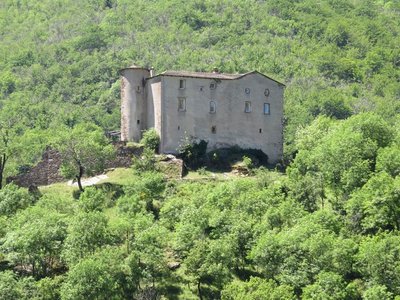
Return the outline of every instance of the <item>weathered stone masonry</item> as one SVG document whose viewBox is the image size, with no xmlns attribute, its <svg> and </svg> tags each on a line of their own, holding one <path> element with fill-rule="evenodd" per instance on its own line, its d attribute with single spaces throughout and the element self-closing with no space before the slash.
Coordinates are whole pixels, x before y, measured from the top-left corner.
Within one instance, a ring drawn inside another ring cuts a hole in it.
<svg viewBox="0 0 400 300">
<path fill-rule="evenodd" d="M 37 186 L 42 186 L 64 181 L 67 180 L 60 174 L 61 158 L 60 154 L 57 150 L 51 149 L 47 149 L 42 156 L 42 160 L 35 166 L 25 173 L 7 178 L 7 183 L 12 182 L 22 187 Z M 130 167 L 133 155 L 139 156 L 142 152 L 142 148 L 134 148 L 125 146 L 125 143 L 115 143 L 116 151 L 116 157 L 106 163 L 106 168 Z"/>
</svg>

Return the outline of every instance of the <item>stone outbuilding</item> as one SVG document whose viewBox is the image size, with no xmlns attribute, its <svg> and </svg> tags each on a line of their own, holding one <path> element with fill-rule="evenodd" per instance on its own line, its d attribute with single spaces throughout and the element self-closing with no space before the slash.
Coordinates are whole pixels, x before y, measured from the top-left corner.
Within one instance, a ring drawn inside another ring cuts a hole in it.
<svg viewBox="0 0 400 300">
<path fill-rule="evenodd" d="M 185 137 L 191 137 L 208 141 L 208 150 L 238 145 L 242 148 L 261 149 L 268 157 L 270 163 L 277 163 L 282 159 L 283 149 L 283 95 L 285 85 L 257 71 L 240 74 L 230 74 L 220 73 L 216 70 L 209 73 L 204 72 L 168 71 L 155 75 L 153 69 L 133 66 L 121 70 L 121 141 L 139 141 L 144 130 L 154 127 L 161 139 L 160 148 L 161 153 L 175 153 Z"/>
</svg>

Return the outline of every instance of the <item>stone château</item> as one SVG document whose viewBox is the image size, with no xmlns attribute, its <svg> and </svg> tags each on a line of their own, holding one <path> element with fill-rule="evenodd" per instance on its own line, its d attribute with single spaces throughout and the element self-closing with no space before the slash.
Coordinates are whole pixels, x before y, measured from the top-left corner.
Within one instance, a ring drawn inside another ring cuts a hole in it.
<svg viewBox="0 0 400 300">
<path fill-rule="evenodd" d="M 256 71 L 240 74 L 231 74 L 219 73 L 216 69 L 213 73 L 180 71 L 168 71 L 155 75 L 152 69 L 135 66 L 121 69 L 121 141 L 139 141 L 144 130 L 154 127 L 161 139 L 160 153 L 176 153 L 179 146 L 184 138 L 190 136 L 196 139 L 208 141 L 208 150 L 236 145 L 242 148 L 261 149 L 268 157 L 270 163 L 276 163 L 281 160 L 283 152 L 283 100 L 284 84 Z"/>
</svg>

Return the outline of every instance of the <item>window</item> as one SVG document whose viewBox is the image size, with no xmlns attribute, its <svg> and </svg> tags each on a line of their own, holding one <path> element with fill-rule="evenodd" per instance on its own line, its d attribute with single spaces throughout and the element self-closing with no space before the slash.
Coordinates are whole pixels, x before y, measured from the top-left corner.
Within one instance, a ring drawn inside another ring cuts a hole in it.
<svg viewBox="0 0 400 300">
<path fill-rule="evenodd" d="M 185 80 L 184 79 L 180 79 L 179 82 L 179 89 L 185 89 Z"/>
<path fill-rule="evenodd" d="M 216 134 L 216 126 L 212 126 L 211 128 L 211 132 L 212 134 Z"/>
<path fill-rule="evenodd" d="M 178 99 L 178 111 L 186 111 L 186 98 L 180 97 Z"/>
<path fill-rule="evenodd" d="M 264 103 L 264 113 L 265 115 L 269 115 L 270 113 L 270 103 Z"/>
<path fill-rule="evenodd" d="M 210 101 L 210 105 L 209 110 L 210 113 L 216 113 L 216 103 L 214 101 Z"/>
<path fill-rule="evenodd" d="M 136 91 L 137 93 L 141 93 L 141 87 L 140 86 L 136 86 Z"/>
<path fill-rule="evenodd" d="M 259 132 L 260 133 L 262 133 L 262 129 L 260 127 Z"/>
<path fill-rule="evenodd" d="M 180 130 L 180 126 L 178 124 L 178 129 L 177 127 L 178 131 Z"/>
<path fill-rule="evenodd" d="M 245 88 L 245 94 L 248 95 L 250 94 L 250 88 Z"/>
<path fill-rule="evenodd" d="M 246 113 L 250 113 L 251 111 L 251 102 L 249 101 L 245 101 L 245 111 Z"/>
<path fill-rule="evenodd" d="M 137 120 L 137 125 L 139 125 L 140 124 L 140 120 Z"/>
<path fill-rule="evenodd" d="M 216 83 L 210 83 L 210 89 L 212 90 L 216 88 Z"/>
</svg>

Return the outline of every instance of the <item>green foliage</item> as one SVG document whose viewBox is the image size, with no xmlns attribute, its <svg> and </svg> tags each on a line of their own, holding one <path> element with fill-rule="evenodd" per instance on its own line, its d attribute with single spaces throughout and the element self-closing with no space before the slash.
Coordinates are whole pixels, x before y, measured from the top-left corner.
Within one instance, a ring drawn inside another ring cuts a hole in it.
<svg viewBox="0 0 400 300">
<path fill-rule="evenodd" d="M 400 175 L 400 150 L 398 145 L 389 146 L 389 147 L 379 149 L 376 164 L 376 170 L 379 171 L 384 171 L 394 177 Z"/>
<path fill-rule="evenodd" d="M 49 300 L 60 299 L 60 288 L 64 278 L 63 276 L 57 276 L 53 278 L 48 277 L 44 278 L 37 282 L 36 287 L 37 285 L 37 294 L 38 294 L 37 298 L 41 300 Z"/>
<path fill-rule="evenodd" d="M 19 209 L 24 209 L 30 205 L 34 203 L 34 198 L 30 195 L 26 189 L 20 188 L 13 184 L 7 184 L 4 188 L 0 190 L 0 215 L 10 216 L 16 213 Z"/>
<path fill-rule="evenodd" d="M 0 272 L 0 290 L 1 292 L 0 299 L 3 300 L 17 299 L 21 298 L 21 291 L 17 289 L 17 281 L 12 271 L 3 271 L 5 272 Z"/>
<path fill-rule="evenodd" d="M 0 272 L 0 300 L 7 300 L 18 299 L 25 300 L 32 299 L 32 297 L 36 296 L 36 290 L 33 279 L 30 277 L 18 279 L 13 272 L 9 271 Z"/>
<path fill-rule="evenodd" d="M 355 189 L 362 187 L 374 173 L 379 148 L 388 146 L 393 136 L 393 130 L 382 118 L 373 114 L 361 114 L 352 117 L 342 122 L 334 122 L 323 119 L 317 119 L 311 127 L 300 134 L 298 146 L 299 150 L 295 160 L 288 170 L 290 181 L 289 186 L 294 198 L 304 203 L 305 207 L 311 211 L 316 209 L 319 205 L 323 206 L 326 198 L 335 209 L 339 210 L 343 209 L 343 203 Z M 335 197 L 327 198 L 328 192 L 332 192 Z"/>
<path fill-rule="evenodd" d="M 71 130 L 69 130 L 59 134 L 59 139 L 56 144 L 56 148 L 61 152 L 62 160 L 61 173 L 67 178 L 77 179 L 80 190 L 83 191 L 80 181 L 83 175 L 91 176 L 104 170 L 106 161 L 112 157 L 115 151 L 112 145 L 109 144 L 101 129 L 99 127 L 92 124 L 79 124 Z"/>
<path fill-rule="evenodd" d="M 204 163 L 207 147 L 208 142 L 203 140 L 197 141 L 190 137 L 185 137 L 182 141 L 178 149 L 179 156 L 182 158 L 186 166 L 191 169 L 195 169 Z"/>
<path fill-rule="evenodd" d="M 142 155 L 140 157 L 134 156 L 133 155 L 132 162 L 132 166 L 131 166 L 135 174 L 139 174 L 143 172 L 156 171 L 158 167 L 156 163 L 156 159 L 153 150 L 149 148 L 144 148 L 143 151 Z"/>
<path fill-rule="evenodd" d="M 303 299 L 316 299 L 337 300 L 346 299 L 347 297 L 345 282 L 341 276 L 334 273 L 328 272 L 323 272 L 318 275 L 317 281 L 312 285 L 305 287 L 303 291 Z"/>
<path fill-rule="evenodd" d="M 349 219 L 349 223 L 356 232 L 373 233 L 383 230 L 387 230 L 400 229 L 400 213 L 399 209 L 400 205 L 400 196 L 399 192 L 400 188 L 400 177 L 395 180 L 386 173 L 382 172 L 375 175 L 359 190 L 355 192 L 346 204 L 345 208 Z"/>
<path fill-rule="evenodd" d="M 102 211 L 106 206 L 106 201 L 107 201 L 105 193 L 100 189 L 96 189 L 98 188 L 91 187 L 91 188 L 84 189 L 86 190 L 81 194 L 80 193 L 79 202 L 80 206 L 82 210 L 86 212 L 95 211 Z"/>
<path fill-rule="evenodd" d="M 400 271 L 399 262 L 399 245 L 400 237 L 395 233 L 388 233 L 365 238 L 361 241 L 359 251 L 357 255 L 357 269 L 365 276 L 365 280 L 374 283 L 385 286 L 388 292 L 391 292 L 395 294 L 399 294 Z M 371 295 L 380 293 L 384 294 L 386 289 L 381 287 L 375 287 L 373 291 L 370 291 Z"/>
<path fill-rule="evenodd" d="M 165 188 L 166 183 L 163 174 L 154 172 L 145 172 L 140 175 L 140 178 L 131 185 L 125 188 L 125 195 L 118 200 L 117 205 L 119 209 L 122 213 L 130 215 L 145 211 L 152 212 L 157 218 L 158 214 L 158 210 L 155 205 L 156 202 L 161 199 L 162 194 Z"/>
<path fill-rule="evenodd" d="M 386 286 L 380 285 L 373 285 L 367 289 L 366 290 L 363 294 L 363 299 L 368 300 L 388 300 L 393 299 L 393 294 L 387 290 Z"/>
<path fill-rule="evenodd" d="M 140 143 L 144 145 L 145 147 L 150 149 L 157 153 L 160 142 L 160 138 L 158 134 L 154 128 L 147 130 L 143 133 L 142 140 L 141 138 Z"/>
<path fill-rule="evenodd" d="M 287 175 L 255 170 L 255 177 L 195 182 L 165 182 L 163 175 L 154 173 L 156 163 L 152 151 L 144 152 L 143 158 L 134 162 L 134 175 L 123 173 L 124 194 L 89 189 L 76 201 L 66 193 L 54 196 L 43 188 L 43 195 L 36 203 L 23 191 L 7 185 L 0 193 L 0 299 L 143 299 L 152 296 L 190 299 L 200 295 L 205 299 L 293 299 L 352 299 L 391 299 L 400 293 L 398 219 L 399 196 L 400 94 L 399 6 L 398 1 L 309 1 L 196 1 L 158 1 L 94 0 L 83 2 L 64 0 L 22 1 L 2 0 L 0 9 L 0 182 L 25 166 L 35 165 L 47 145 L 58 145 L 64 156 L 64 174 L 74 178 L 101 172 L 112 150 L 102 132 L 119 129 L 120 123 L 119 68 L 133 64 L 153 67 L 160 72 L 168 69 L 206 71 L 213 65 L 228 73 L 241 73 L 256 69 L 286 83 L 284 115 L 285 163 L 289 164 Z M 189 167 L 196 168 L 207 160 L 212 165 L 223 161 L 225 153 L 239 161 L 245 154 L 255 166 L 265 158 L 254 153 L 215 151 L 205 158 L 206 142 L 193 143 L 188 139 L 183 144 L 182 153 Z M 145 133 L 150 148 L 156 149 L 154 135 Z"/>
<path fill-rule="evenodd" d="M 109 234 L 107 226 L 107 220 L 103 213 L 94 211 L 96 212 L 83 212 L 77 215 L 72 218 L 68 227 L 68 232 L 62 254 L 69 266 L 74 266 L 82 259 L 89 255 L 94 254 L 95 251 L 102 246 L 107 245 L 109 241 Z"/>
<path fill-rule="evenodd" d="M 279 285 L 272 280 L 267 280 L 255 277 L 251 277 L 249 281 L 247 282 L 234 281 L 225 288 L 222 292 L 222 298 L 220 299 L 227 300 L 243 299 L 254 300 L 258 299 L 273 300 L 284 300 L 282 299 L 292 300 L 296 299 L 296 298 L 290 286 L 283 285 Z"/>
<path fill-rule="evenodd" d="M 251 170 L 253 167 L 253 163 L 251 159 L 252 158 L 246 157 L 248 156 L 243 156 L 243 162 L 245 166 L 248 170 Z"/>
<path fill-rule="evenodd" d="M 66 279 L 61 288 L 61 299 L 65 300 L 70 299 L 121 299 L 123 295 L 123 287 L 121 284 L 120 280 L 123 280 L 124 275 L 123 264 L 123 255 L 119 249 L 111 248 L 106 248 L 82 260 L 71 268 Z"/>
<path fill-rule="evenodd" d="M 38 278 L 52 274 L 58 268 L 62 266 L 61 257 L 62 246 L 67 234 L 67 227 L 65 219 L 61 214 L 35 206 L 27 209 L 16 215 L 11 221 L 9 229 L 2 242 L 1 249 L 6 254 L 8 259 L 13 263 L 24 267 L 30 269 L 29 273 Z"/>
</svg>

